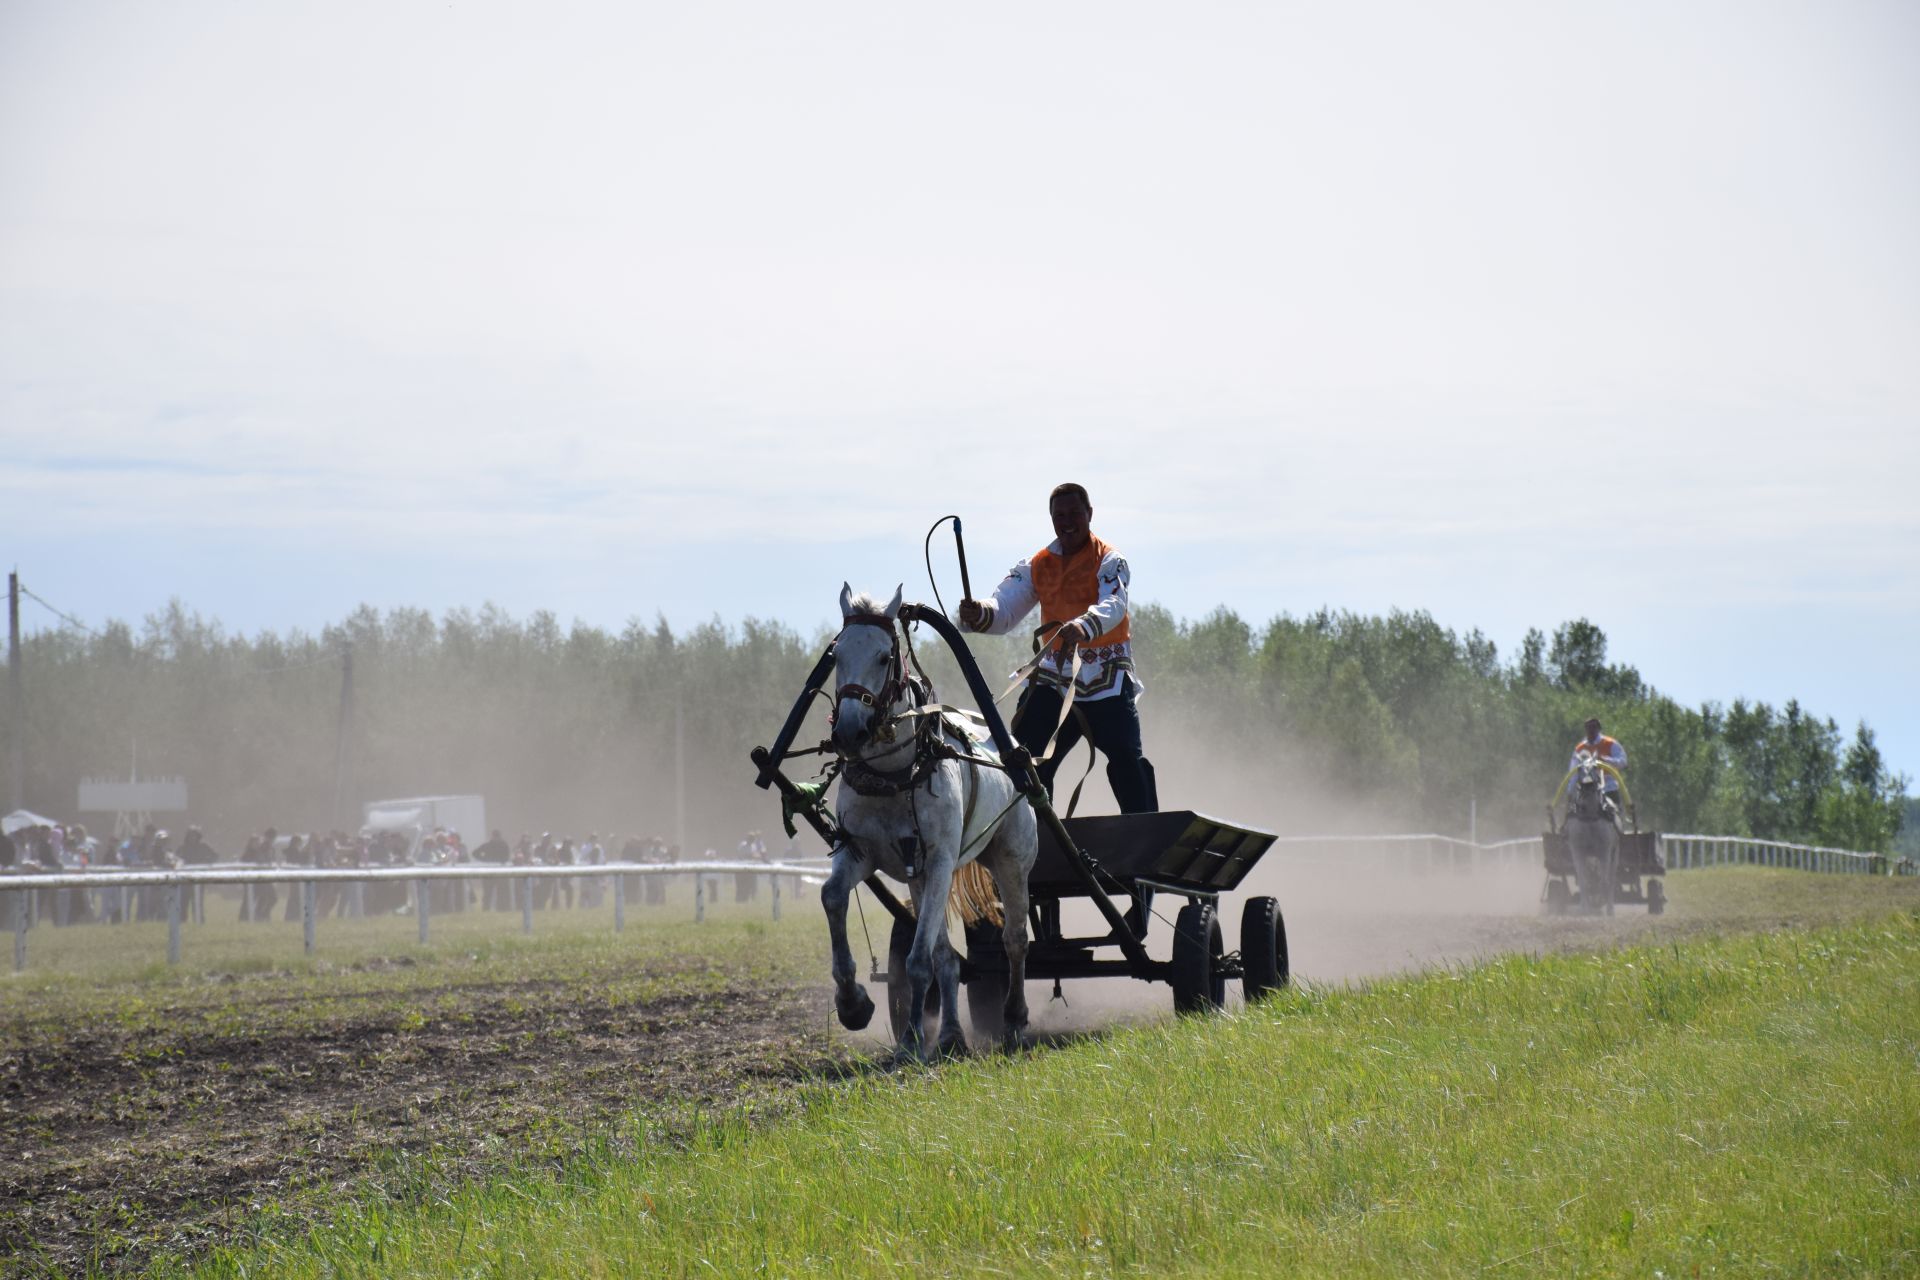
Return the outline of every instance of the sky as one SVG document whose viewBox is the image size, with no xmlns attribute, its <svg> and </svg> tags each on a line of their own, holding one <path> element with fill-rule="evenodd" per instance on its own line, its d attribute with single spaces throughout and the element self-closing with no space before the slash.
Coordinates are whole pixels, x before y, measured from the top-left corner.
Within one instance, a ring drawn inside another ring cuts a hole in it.
<svg viewBox="0 0 1920 1280">
<path fill-rule="evenodd" d="M 1068 478 L 1092 491 L 1096 530 L 1129 556 L 1136 595 L 1184 614 L 1420 609 L 1514 649 L 1527 628 L 1588 616 L 1653 684 L 1684 701 L 1796 698 L 1847 729 L 1865 717 L 1895 768 L 1920 773 L 1920 9 L 1898 0 L 1660 4 L 848 5 L 118 4 L 0 0 L 0 554 L 37 593 L 91 626 L 181 601 L 239 631 L 316 629 L 358 606 L 501 606 L 601 624 L 778 618 L 809 632 L 833 617 L 840 582 L 927 598 L 920 539 L 938 515 L 962 514 L 977 586 L 1047 541 L 1046 492 Z M 30 602 L 28 628 L 63 625 Z"/>
</svg>

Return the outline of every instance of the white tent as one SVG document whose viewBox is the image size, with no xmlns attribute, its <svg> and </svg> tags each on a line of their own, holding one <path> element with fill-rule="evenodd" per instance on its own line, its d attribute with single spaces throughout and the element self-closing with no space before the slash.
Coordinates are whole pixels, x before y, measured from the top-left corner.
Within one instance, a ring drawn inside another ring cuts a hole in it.
<svg viewBox="0 0 1920 1280">
<path fill-rule="evenodd" d="M 55 827 L 64 825 L 54 819 L 40 815 L 24 809 L 20 809 L 0 817 L 0 831 L 10 836 L 16 832 L 30 827 L 41 826 Z"/>
</svg>

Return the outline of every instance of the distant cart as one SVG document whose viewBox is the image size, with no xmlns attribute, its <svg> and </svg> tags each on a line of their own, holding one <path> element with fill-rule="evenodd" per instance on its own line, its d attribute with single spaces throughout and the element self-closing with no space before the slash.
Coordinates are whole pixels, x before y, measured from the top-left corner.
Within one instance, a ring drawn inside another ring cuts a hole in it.
<svg viewBox="0 0 1920 1280">
<path fill-rule="evenodd" d="M 1195 1013 L 1223 1007 L 1228 980 L 1239 980 L 1249 1001 L 1287 985 L 1290 971 L 1284 921 L 1277 898 L 1249 898 L 1242 907 L 1237 950 L 1224 946 L 1220 898 L 1236 889 L 1277 837 L 1188 810 L 1077 818 L 1059 817 L 1024 748 L 1013 740 L 971 652 L 956 627 L 938 610 L 910 602 L 899 609 L 902 624 L 926 624 L 946 643 L 963 674 L 1002 762 L 1039 817 L 1039 852 L 1030 880 L 1028 978 L 1041 981 L 1120 976 L 1170 984 L 1176 1010 Z M 821 795 L 802 791 L 781 770 L 805 717 L 833 665 L 834 648 L 823 653 L 771 748 L 753 748 L 760 787 L 775 786 L 830 846 L 840 839 Z M 967 929 L 961 971 L 971 1023 L 981 1035 L 998 1036 L 1009 973 L 998 926 L 980 924 Z M 896 1035 L 906 1015 L 905 958 L 916 923 L 909 909 L 876 874 L 866 885 L 893 916 L 887 971 L 873 976 L 887 981 Z M 1154 960 L 1145 949 L 1151 922 L 1165 915 L 1155 908 L 1155 896 L 1185 899 L 1174 919 L 1170 959 Z M 1076 897 L 1092 903 L 1106 929 L 1086 936 L 1069 936 L 1063 923 L 1063 903 Z"/>
<path fill-rule="evenodd" d="M 1650 916 L 1663 914 L 1666 902 L 1663 878 L 1666 870 L 1661 859 L 1658 833 L 1638 831 L 1634 807 L 1624 792 L 1624 779 L 1619 779 L 1625 799 L 1626 830 L 1620 831 L 1611 875 L 1602 874 L 1602 880 L 1612 879 L 1612 904 L 1645 905 Z M 1577 872 L 1564 820 L 1556 826 L 1553 805 L 1548 805 L 1548 829 L 1541 835 L 1547 879 L 1542 894 L 1543 909 L 1549 915 L 1561 915 L 1583 909 Z"/>
</svg>

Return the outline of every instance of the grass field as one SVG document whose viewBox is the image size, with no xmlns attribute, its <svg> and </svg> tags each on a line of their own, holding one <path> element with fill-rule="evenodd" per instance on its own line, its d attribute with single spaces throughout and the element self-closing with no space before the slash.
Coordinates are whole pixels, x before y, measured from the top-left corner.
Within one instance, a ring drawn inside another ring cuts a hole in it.
<svg viewBox="0 0 1920 1280">
<path fill-rule="evenodd" d="M 618 936 L 609 911 L 540 913 L 528 939 L 516 914 L 441 914 L 425 947 L 408 918 L 322 923 L 318 956 L 303 955 L 298 924 L 238 925 L 224 909 L 189 931 L 183 965 L 164 965 L 164 925 L 33 931 L 32 970 L 0 983 L 0 1275 L 139 1269 L 155 1262 L 163 1274 L 585 1274 L 931 1270 L 1046 1274 L 1179 1271 L 1606 1273 L 1896 1272 L 1914 1269 L 1915 940 L 1920 883 L 1732 869 L 1675 876 L 1669 916 L 1547 921 L 1532 913 L 1328 918 L 1453 957 L 1535 953 L 1357 991 L 1315 985 L 1242 1018 L 1132 1027 L 1026 1057 L 899 1069 L 832 1030 L 818 902 L 719 908 L 696 926 L 689 901 L 635 910 Z M 1311 946 L 1294 957 L 1308 976 L 1329 959 Z M 1159 1009 L 1165 988 L 1138 988 Z"/>
<path fill-rule="evenodd" d="M 1297 991 L 1240 1016 L 1137 1027 L 1024 1059 L 992 1058 L 802 1086 L 794 1107 L 772 1124 L 717 1117 L 669 1140 L 524 1166 L 445 1193 L 347 1203 L 325 1229 L 206 1258 L 194 1275 L 1077 1274 L 1306 1274 L 1893 1275 L 1920 1271 L 1920 919 L 1903 889 L 1863 920 L 1722 936 L 1686 927 L 1672 940 L 1600 953 L 1513 957 L 1355 990 Z M 1698 909 L 1720 892 L 1745 916 L 1769 917 L 1770 872 L 1728 871 L 1686 877 Z"/>
</svg>

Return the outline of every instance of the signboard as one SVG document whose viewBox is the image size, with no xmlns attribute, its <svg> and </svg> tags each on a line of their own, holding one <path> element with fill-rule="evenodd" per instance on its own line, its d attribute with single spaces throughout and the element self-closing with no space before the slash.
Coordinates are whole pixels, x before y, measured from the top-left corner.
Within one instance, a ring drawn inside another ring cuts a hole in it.
<svg viewBox="0 0 1920 1280">
<path fill-rule="evenodd" d="M 181 813 L 188 809 L 187 787 L 183 778 L 169 778 L 132 781 L 112 781 L 104 779 L 87 779 L 79 784 L 77 810 L 81 813 Z"/>
</svg>

